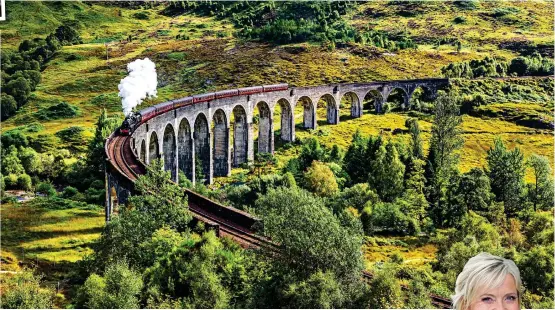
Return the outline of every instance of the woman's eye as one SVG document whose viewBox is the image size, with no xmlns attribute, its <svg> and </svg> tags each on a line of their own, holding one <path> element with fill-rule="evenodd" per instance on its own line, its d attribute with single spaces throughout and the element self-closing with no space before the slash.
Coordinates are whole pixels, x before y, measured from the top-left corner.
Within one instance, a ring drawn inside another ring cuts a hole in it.
<svg viewBox="0 0 555 310">
<path fill-rule="evenodd" d="M 515 296 L 508 296 L 507 299 L 508 301 L 513 302 L 517 300 L 517 297 Z"/>
<path fill-rule="evenodd" d="M 493 302 L 493 298 L 489 297 L 483 297 L 482 300 L 482 302 L 486 303 L 490 303 Z"/>
</svg>

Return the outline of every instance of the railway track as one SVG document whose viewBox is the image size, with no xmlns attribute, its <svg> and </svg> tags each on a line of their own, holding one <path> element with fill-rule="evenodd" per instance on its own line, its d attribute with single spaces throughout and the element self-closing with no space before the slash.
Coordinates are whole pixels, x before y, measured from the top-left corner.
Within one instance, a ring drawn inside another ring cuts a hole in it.
<svg viewBox="0 0 555 310">
<path fill-rule="evenodd" d="M 252 231 L 251 227 L 244 227 L 210 212 L 201 206 L 193 202 L 189 199 L 189 209 L 195 219 L 203 222 L 217 230 L 217 235 L 221 237 L 228 237 L 235 241 L 245 248 L 268 248 L 278 250 L 278 246 L 268 239 L 257 235 Z M 146 173 L 146 169 L 142 163 L 138 160 L 131 149 L 130 140 L 131 136 L 123 136 L 117 135 L 117 131 L 107 141 L 105 148 L 109 161 L 116 170 L 130 181 L 135 182 L 138 176 Z M 451 309 L 451 300 L 434 294 L 430 294 L 431 301 L 432 305 L 441 309 Z M 370 273 L 364 270 L 361 277 L 366 281 L 370 281 L 374 276 Z M 409 289 L 403 284 L 402 289 Z"/>
</svg>

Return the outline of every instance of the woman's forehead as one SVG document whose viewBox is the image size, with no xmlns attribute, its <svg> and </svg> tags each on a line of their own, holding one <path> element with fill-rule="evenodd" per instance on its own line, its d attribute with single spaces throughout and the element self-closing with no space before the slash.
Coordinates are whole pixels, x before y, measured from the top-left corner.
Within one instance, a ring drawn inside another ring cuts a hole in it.
<svg viewBox="0 0 555 310">
<path fill-rule="evenodd" d="M 484 285 L 478 287 L 477 291 L 477 296 L 488 294 L 495 295 L 504 295 L 510 293 L 517 293 L 517 289 L 515 279 L 511 274 L 507 274 L 499 286 L 492 287 Z"/>
</svg>

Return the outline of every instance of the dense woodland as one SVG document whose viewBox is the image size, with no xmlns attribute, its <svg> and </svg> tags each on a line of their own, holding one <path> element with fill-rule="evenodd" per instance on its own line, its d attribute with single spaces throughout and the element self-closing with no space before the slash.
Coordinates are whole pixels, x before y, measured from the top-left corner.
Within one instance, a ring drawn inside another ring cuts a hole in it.
<svg viewBox="0 0 555 310">
<path fill-rule="evenodd" d="M 427 55 L 443 59 L 441 45 L 453 49 L 444 54 L 461 58 L 437 64 L 437 75 L 454 79 L 434 100 L 419 90 L 407 106 L 402 106 L 400 94 L 393 94 L 385 104 L 385 115 L 376 115 L 369 98 L 364 98 L 365 116 L 374 121 L 393 120 L 368 135 L 357 120 L 340 121 L 351 129 L 344 144 L 339 135 L 329 144 L 330 125 L 310 132 L 299 127 L 296 142 L 276 145 L 276 154 L 257 154 L 255 159 L 215 185 L 205 185 L 199 172 L 195 184 L 180 171 L 180 185 L 170 183 L 161 161 L 153 163 L 136 184 L 137 192 L 110 222 L 103 224 L 104 184 L 104 141 L 123 121 L 117 96 L 106 91 L 87 93 L 96 86 L 53 82 L 52 74 L 63 64 L 81 66 L 94 56 L 104 67 L 104 50 L 92 57 L 86 45 L 104 44 L 77 22 L 69 21 L 32 37 L 20 34 L 21 40 L 2 53 L 2 123 L 10 128 L 1 134 L 2 260 L 12 270 L 0 278 L 2 308 L 74 307 L 79 308 L 432 308 L 428 293 L 451 297 L 457 276 L 469 258 L 483 251 L 515 260 L 524 283 L 523 308 L 553 308 L 553 250 L 553 157 L 552 138 L 547 146 L 526 149 L 513 141 L 539 139 L 553 134 L 553 77 L 553 54 L 540 43 L 529 43 L 491 57 L 469 52 L 469 41 L 445 35 L 434 37 L 412 35 L 409 30 L 387 31 L 370 22 L 362 26 L 351 21 L 364 18 L 377 20 L 387 14 L 409 18 L 427 15 L 427 3 L 391 1 L 376 5 L 353 2 L 249 2 L 173 1 L 165 4 L 128 2 L 93 4 L 114 13 L 114 21 L 125 15 L 135 21 L 148 23 L 158 18 L 207 18 L 215 23 L 230 22 L 224 27 L 199 39 L 191 28 L 171 36 L 155 30 L 156 36 L 138 39 L 139 32 L 131 32 L 119 40 L 156 46 L 150 38 L 206 44 L 234 39 L 238 46 L 290 48 L 289 58 L 305 53 L 349 53 L 372 61 L 393 53 L 417 53 L 425 46 L 432 46 Z M 267 249 L 247 250 L 192 221 L 183 187 L 261 218 L 258 233 L 269 237 L 281 248 L 279 253 Z M 185 88 L 194 93 L 213 90 L 216 84 L 227 87 L 225 76 L 208 76 L 201 65 L 208 56 L 188 51 L 147 55 L 159 63 L 161 96 L 177 96 L 165 87 Z M 62 244 L 63 249 L 83 251 L 74 259 L 49 262 L 40 255 L 53 245 L 46 242 L 30 248 L 20 245 L 39 235 L 54 244 L 62 225 L 54 219 L 79 217 L 78 228 L 90 233 L 85 244 L 75 238 Z M 515 19 L 524 8 L 491 9 L 477 1 L 456 1 L 447 5 L 458 15 L 450 24 L 464 25 L 476 10 L 491 20 L 520 29 Z M 369 261 L 368 249 L 411 249 L 433 246 L 432 258 L 414 266 L 401 250 L 380 259 Z M 491 133 L 482 162 L 465 163 L 469 140 L 482 131 Z M 22 230 L 22 220 L 35 214 L 51 216 Z M 11 192 L 19 190 L 33 194 L 33 200 L 19 203 Z M 487 126 L 497 119 L 516 133 L 499 132 Z M 169 67 L 185 62 L 177 80 L 167 78 Z M 121 60 L 111 91 L 116 88 L 126 62 Z M 63 8 L 69 4 L 53 2 L 36 10 Z M 366 269 L 375 276 L 365 283 L 359 275 Z M 74 92 L 82 92 L 87 99 L 74 100 Z M 94 5 L 88 3 L 77 6 L 81 12 Z M 24 251 L 39 253 L 29 259 Z M 102 111 L 91 118 L 91 110 Z M 324 77 L 320 84 L 331 82 Z"/>
</svg>

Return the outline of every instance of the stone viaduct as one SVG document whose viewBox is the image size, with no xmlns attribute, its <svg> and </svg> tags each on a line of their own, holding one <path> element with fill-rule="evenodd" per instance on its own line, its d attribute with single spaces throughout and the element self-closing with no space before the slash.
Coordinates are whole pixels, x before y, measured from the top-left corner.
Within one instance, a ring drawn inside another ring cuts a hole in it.
<svg viewBox="0 0 555 310">
<path fill-rule="evenodd" d="M 207 183 L 212 183 L 214 177 L 230 175 L 231 168 L 254 159 L 254 153 L 274 153 L 274 111 L 280 110 L 280 139 L 284 141 L 295 141 L 295 128 L 294 111 L 297 106 L 303 106 L 303 127 L 313 129 L 317 128 L 316 113 L 318 105 L 326 107 L 328 124 L 339 124 L 340 103 L 347 103 L 352 118 L 362 117 L 364 98 L 371 98 L 376 112 L 381 114 L 385 102 L 394 91 L 402 98 L 404 107 L 408 107 L 409 101 L 416 89 L 420 87 L 429 98 L 435 98 L 438 89 L 448 85 L 448 79 L 419 79 L 409 80 L 346 84 L 337 84 L 309 87 L 290 87 L 286 90 L 222 98 L 182 107 L 157 116 L 140 125 L 133 133 L 131 145 L 135 155 L 146 164 L 157 158 L 163 158 L 165 170 L 171 171 L 172 180 L 178 181 L 178 170 L 182 170 L 189 180 L 195 180 L 195 171 L 202 171 Z M 253 121 L 258 121 L 258 133 L 255 137 Z M 254 109 L 258 109 L 258 120 L 254 118 Z M 203 170 L 194 167 L 200 164 Z"/>
</svg>

